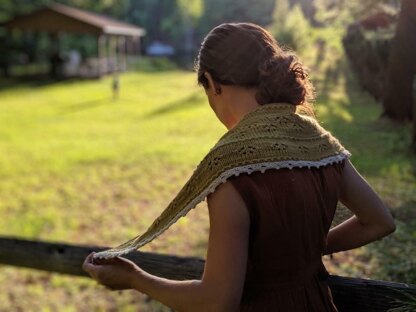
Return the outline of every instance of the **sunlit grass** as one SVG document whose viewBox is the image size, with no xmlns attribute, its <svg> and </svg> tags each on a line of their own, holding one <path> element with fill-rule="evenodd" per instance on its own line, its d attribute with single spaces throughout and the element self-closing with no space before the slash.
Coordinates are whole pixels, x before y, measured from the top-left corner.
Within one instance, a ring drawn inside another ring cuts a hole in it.
<svg viewBox="0 0 416 312">
<path fill-rule="evenodd" d="M 122 75 L 120 97 L 115 102 L 111 96 L 111 78 L 96 81 L 72 81 L 40 86 L 25 84 L 0 90 L 0 178 L 0 224 L 1 234 L 82 244 L 115 245 L 145 230 L 150 223 L 164 208 L 191 174 L 194 167 L 225 130 L 217 121 L 205 99 L 203 91 L 196 85 L 194 73 L 180 71 L 170 71 L 161 73 L 129 73 Z M 160 304 L 144 305 L 142 296 L 127 294 L 121 297 L 96 290 L 90 283 L 78 278 L 56 276 L 32 271 L 6 268 L 0 276 L 1 285 L 13 282 L 18 286 L 0 295 L 0 311 L 17 309 L 40 311 L 45 307 L 52 308 L 62 305 L 59 311 L 104 310 L 119 309 L 136 311 L 139 304 L 142 311 L 153 310 Z M 206 209 L 201 208 L 176 224 L 171 231 L 144 249 L 181 254 L 204 256 L 208 224 Z M 18 303 L 12 300 L 12 296 L 25 297 Z M 62 301 L 55 304 L 56 295 Z"/>
<path fill-rule="evenodd" d="M 0 147 L 5 153 L 0 154 L 1 198 L 0 209 L 12 211 L 1 219 L 3 234 L 19 234 L 32 237 L 68 239 L 66 235 L 77 228 L 74 224 L 93 222 L 84 218 L 78 221 L 77 211 L 94 211 L 98 214 L 103 214 L 98 206 L 114 200 L 118 202 L 126 198 L 131 202 L 136 198 L 157 205 L 168 201 L 162 196 L 168 189 L 172 196 L 198 161 L 224 131 L 207 105 L 202 91 L 195 85 L 193 73 L 174 72 L 159 74 L 126 74 L 122 76 L 120 98 L 114 102 L 110 90 L 110 80 L 83 82 L 67 82 L 35 88 L 30 86 L 0 92 L 0 100 L 3 113 L 0 118 Z M 61 214 L 70 214 L 63 219 Z"/>
</svg>

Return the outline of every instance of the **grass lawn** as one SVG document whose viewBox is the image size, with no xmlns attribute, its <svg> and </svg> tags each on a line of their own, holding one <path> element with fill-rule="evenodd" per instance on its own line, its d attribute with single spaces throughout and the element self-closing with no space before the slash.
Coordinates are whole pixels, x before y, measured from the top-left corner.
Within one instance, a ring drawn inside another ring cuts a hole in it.
<svg viewBox="0 0 416 312">
<path fill-rule="evenodd" d="M 161 72 L 132 72 L 121 75 L 121 96 L 116 102 L 112 99 L 110 78 L 93 81 L 69 81 L 52 84 L 30 83 L 16 84 L 0 80 L 0 234 L 81 244 L 115 245 L 145 230 L 150 223 L 164 208 L 191 174 L 198 162 L 225 131 L 209 108 L 202 89 L 196 86 L 194 73 L 176 70 Z M 364 248 L 336 255 L 325 260 L 332 273 L 416 283 L 416 275 L 411 270 L 415 248 L 412 243 L 416 237 L 415 209 L 416 205 L 415 157 L 408 152 L 410 141 L 410 125 L 394 125 L 386 120 L 380 120 L 381 107 L 359 88 L 340 50 L 329 45 L 324 61 L 315 62 L 313 55 L 307 57 L 319 95 L 316 106 L 317 114 L 323 125 L 334 133 L 353 154 L 352 161 L 391 207 L 398 221 L 398 230 L 393 236 Z M 116 293 L 108 292 L 89 280 L 2 266 L 0 273 L 0 311 L 166 311 L 161 305 L 133 292 Z M 208 230 L 208 219 L 205 204 L 201 205 L 164 234 L 142 249 L 184 255 L 204 256 Z M 340 206 L 337 222 L 346 216 Z"/>
<path fill-rule="evenodd" d="M 0 91 L 0 177 L 0 224 L 1 234 L 85 244 L 115 245 L 145 230 L 150 223 L 167 204 L 190 175 L 194 167 L 225 130 L 218 122 L 205 101 L 203 92 L 196 84 L 193 72 L 173 71 L 157 73 L 128 73 L 121 76 L 121 91 L 119 100 L 113 102 L 109 78 L 98 81 L 71 81 L 36 87 L 30 84 L 6 88 Z M 66 311 L 128 309 L 136 311 L 134 305 L 143 302 L 143 297 L 134 294 L 118 295 L 99 290 L 90 282 L 86 280 L 2 267 L 0 278 L 1 285 L 14 284 L 13 289 L 6 287 L 0 293 L 0 310 L 49 311 Z M 186 255 L 204 256 L 208 227 L 207 211 L 202 207 L 177 223 L 171 231 L 143 249 Z M 183 240 L 185 235 L 193 239 Z"/>
</svg>

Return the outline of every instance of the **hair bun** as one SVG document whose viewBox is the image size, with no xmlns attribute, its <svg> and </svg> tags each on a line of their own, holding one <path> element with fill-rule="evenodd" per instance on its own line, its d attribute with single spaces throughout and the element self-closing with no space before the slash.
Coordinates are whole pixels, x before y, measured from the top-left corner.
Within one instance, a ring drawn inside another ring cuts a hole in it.
<svg viewBox="0 0 416 312">
<path fill-rule="evenodd" d="M 215 81 L 221 84 L 257 88 L 256 99 L 259 104 L 277 103 L 282 102 L 289 103 L 294 105 L 307 104 L 313 99 L 314 94 L 312 85 L 308 78 L 306 70 L 293 52 L 282 49 L 270 33 L 258 25 L 247 23 L 225 23 L 214 28 L 205 38 L 201 46 L 194 69 L 198 72 L 198 83 L 206 88 L 210 87 L 204 73 L 209 72 Z"/>
<path fill-rule="evenodd" d="M 300 63 L 295 54 L 286 51 L 282 51 L 278 55 L 274 55 L 266 60 L 259 68 L 259 80 L 258 91 L 256 95 L 256 99 L 259 104 L 277 103 L 282 102 L 289 103 L 295 105 L 300 105 L 313 99 L 313 87 L 308 78 L 308 75 L 304 66 Z"/>
</svg>

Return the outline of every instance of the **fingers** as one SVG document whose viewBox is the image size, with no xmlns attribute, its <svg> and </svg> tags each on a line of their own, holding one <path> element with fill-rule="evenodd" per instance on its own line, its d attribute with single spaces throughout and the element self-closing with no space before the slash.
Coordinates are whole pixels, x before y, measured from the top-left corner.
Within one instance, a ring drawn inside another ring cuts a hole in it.
<svg viewBox="0 0 416 312">
<path fill-rule="evenodd" d="M 98 258 L 94 259 L 94 252 L 86 257 L 84 261 L 82 266 L 83 270 L 87 272 L 92 278 L 110 290 L 116 290 L 127 289 L 131 288 L 129 280 L 131 273 L 136 269 L 130 265 L 130 261 L 124 258 L 119 257 L 108 259 L 100 259 Z"/>
<path fill-rule="evenodd" d="M 114 264 L 118 263 L 117 258 L 111 258 L 107 259 L 103 258 L 95 258 L 94 261 L 95 264 L 102 265 Z"/>
<path fill-rule="evenodd" d="M 90 273 L 94 270 L 96 270 L 99 266 L 104 265 L 118 264 L 122 262 L 122 259 L 117 257 L 118 258 L 103 259 L 105 258 L 94 258 L 95 252 L 91 252 L 85 259 L 83 263 L 82 268 L 89 273 Z"/>
<path fill-rule="evenodd" d="M 91 274 L 94 270 L 95 265 L 93 257 L 95 253 L 93 252 L 89 254 L 84 261 L 82 266 L 83 270 L 87 272 L 91 275 Z"/>
</svg>

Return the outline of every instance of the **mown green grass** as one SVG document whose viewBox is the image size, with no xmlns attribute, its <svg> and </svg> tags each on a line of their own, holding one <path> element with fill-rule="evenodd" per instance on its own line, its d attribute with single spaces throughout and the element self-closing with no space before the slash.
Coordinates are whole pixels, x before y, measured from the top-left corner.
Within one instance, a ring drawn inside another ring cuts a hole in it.
<svg viewBox="0 0 416 312">
<path fill-rule="evenodd" d="M 111 91 L 111 78 L 95 81 L 71 81 L 41 86 L 30 84 L 20 84 L 0 91 L 0 178 L 0 224 L 1 234 L 85 244 L 115 245 L 143 231 L 172 198 L 192 172 L 193 168 L 226 129 L 217 121 L 206 102 L 203 91 L 197 86 L 193 72 L 173 71 L 157 73 L 127 73 L 121 76 L 121 89 L 119 99 L 114 102 Z M 0 293 L 0 310 L 30 310 L 37 311 L 58 306 L 64 311 L 127 309 L 143 302 L 134 295 L 118 296 L 103 291 L 93 300 L 96 290 L 90 283 L 81 279 L 56 276 L 28 271 L 3 268 L 0 276 L 1 284 L 13 283 L 14 288 Z M 201 208 L 188 218 L 182 219 L 169 233 L 144 249 L 183 254 L 204 255 L 208 223 L 205 209 Z M 26 298 L 18 302 L 12 299 L 16 296 Z M 195 238 L 184 240 L 189 234 Z M 133 300 L 135 305 L 127 303 Z M 56 303 L 56 296 L 61 297 Z"/>
<path fill-rule="evenodd" d="M 0 82 L 0 234 L 81 244 L 115 245 L 143 231 L 172 198 L 187 179 L 198 162 L 225 130 L 211 111 L 206 101 L 203 90 L 196 86 L 194 73 L 171 69 L 164 72 L 132 72 L 121 75 L 121 90 L 119 100 L 113 101 L 111 91 L 111 78 L 93 81 L 69 81 L 51 84 Z M 306 55 L 306 63 L 311 67 L 318 94 L 316 112 L 323 125 L 332 131 L 353 154 L 352 161 L 391 207 L 398 221 L 398 231 L 389 238 L 365 248 L 335 255 L 332 260 L 326 258 L 326 263 L 333 273 L 415 283 L 416 278 L 411 270 L 415 247 L 411 243 L 416 237 L 416 225 L 414 221 L 416 204 L 415 158 L 407 151 L 410 140 L 410 127 L 379 119 L 381 108 L 357 84 L 338 45 L 329 43 L 322 58 L 312 53 Z M 121 294 L 108 292 L 87 279 L 68 277 L 2 266 L 0 273 L 0 311 L 163 311 L 164 307 L 154 302 L 148 303 L 144 296 L 131 292 Z M 201 205 L 167 232 L 143 249 L 184 255 L 204 256 L 208 230 L 208 221 L 205 204 Z"/>
<path fill-rule="evenodd" d="M 91 205 L 104 204 L 109 200 L 118 202 L 131 201 L 133 195 L 153 206 L 168 201 L 158 193 L 168 191 L 175 192 L 179 184 L 224 130 L 217 122 L 204 101 L 203 94 L 195 84 L 193 73 L 172 71 L 168 73 L 130 73 L 122 76 L 120 99 L 114 101 L 110 92 L 111 80 L 66 82 L 41 87 L 21 86 L 15 89 L 0 91 L 2 113 L 0 117 L 1 131 L 0 147 L 4 152 L 0 157 L 0 167 L 2 198 L 0 209 L 14 212 L 1 219 L 4 234 L 20 233 L 26 236 L 46 238 L 59 237 L 67 240 L 68 230 L 78 232 L 79 215 L 70 215 L 76 213 L 95 213 Z M 62 219 L 63 209 L 67 215 Z"/>
</svg>

